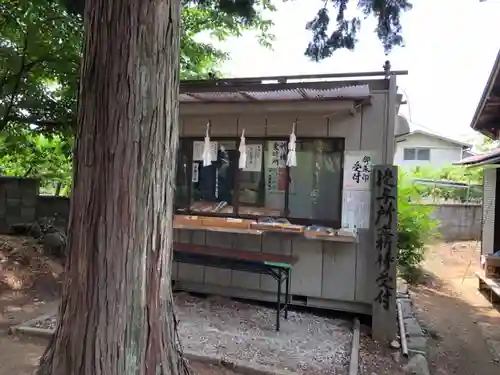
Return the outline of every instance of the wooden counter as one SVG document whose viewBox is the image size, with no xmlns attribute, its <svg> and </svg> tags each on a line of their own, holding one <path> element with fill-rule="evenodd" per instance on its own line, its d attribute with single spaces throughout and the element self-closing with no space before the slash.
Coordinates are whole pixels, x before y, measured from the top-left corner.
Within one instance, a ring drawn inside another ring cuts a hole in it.
<svg viewBox="0 0 500 375">
<path fill-rule="evenodd" d="M 204 230 L 212 232 L 228 233 L 239 234 L 262 235 L 263 231 L 252 229 L 246 229 L 226 227 L 218 227 L 198 225 L 194 225 L 176 224 L 174 222 L 174 229 L 195 230 Z"/>
<path fill-rule="evenodd" d="M 353 235 L 349 235 L 341 234 L 334 233 L 330 235 L 318 235 L 314 232 L 306 232 L 305 230 L 304 235 L 305 239 L 314 240 L 318 240 L 336 242 L 352 243 L 356 243 L 357 242 L 357 238 Z"/>
<path fill-rule="evenodd" d="M 319 234 L 318 232 L 298 231 L 296 229 L 289 231 L 285 229 L 275 229 L 270 226 L 268 230 L 263 226 L 259 226 L 259 229 L 250 228 L 255 223 L 249 220 L 243 220 L 232 223 L 228 222 L 227 226 L 212 225 L 215 224 L 214 218 L 207 218 L 190 216 L 194 219 L 181 218 L 174 220 L 174 229 L 191 230 L 195 231 L 200 230 L 212 232 L 238 234 L 256 235 L 259 236 L 268 233 L 278 233 L 286 235 L 298 236 L 303 237 L 309 240 L 317 240 L 334 242 L 353 243 L 357 242 L 357 237 L 349 233 L 342 233 L 334 232 L 330 235 L 326 234 Z M 188 223 L 192 220 L 192 224 Z"/>
</svg>

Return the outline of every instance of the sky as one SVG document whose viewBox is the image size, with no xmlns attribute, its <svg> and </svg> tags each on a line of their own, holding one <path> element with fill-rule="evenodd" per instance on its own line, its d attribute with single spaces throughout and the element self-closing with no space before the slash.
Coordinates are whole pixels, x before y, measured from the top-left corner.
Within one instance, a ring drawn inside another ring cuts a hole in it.
<svg viewBox="0 0 500 375">
<path fill-rule="evenodd" d="M 295 0 L 283 2 L 275 1 L 278 11 L 265 16 L 274 21 L 273 33 L 276 37 L 271 50 L 260 46 L 254 32 L 246 32 L 239 38 L 234 37 L 216 45 L 229 54 L 230 59 L 224 63 L 221 70 L 229 77 L 246 77 L 348 72 L 381 71 L 385 60 L 389 59 L 393 70 L 409 70 L 408 76 L 398 78 L 398 85 L 409 104 L 401 107 L 400 113 L 410 118 L 413 129 L 421 129 L 434 132 L 455 139 L 470 140 L 475 134 L 470 128 L 471 120 L 492 68 L 493 63 L 500 46 L 500 0 L 490 0 L 484 3 L 477 0 L 413 0 L 414 8 L 402 16 L 403 34 L 406 46 L 396 48 L 387 57 L 374 31 L 375 23 L 373 19 L 365 20 L 355 51 L 338 51 L 330 58 L 318 63 L 309 60 L 303 54 L 312 34 L 304 28 L 324 2 L 315 0 Z"/>
</svg>

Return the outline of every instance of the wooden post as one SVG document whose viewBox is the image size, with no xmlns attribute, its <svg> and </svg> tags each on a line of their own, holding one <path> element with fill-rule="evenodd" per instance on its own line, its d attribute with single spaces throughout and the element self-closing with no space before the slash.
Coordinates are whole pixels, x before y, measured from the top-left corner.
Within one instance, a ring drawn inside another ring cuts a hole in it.
<svg viewBox="0 0 500 375">
<path fill-rule="evenodd" d="M 397 225 L 397 191 L 398 171 L 396 166 L 390 165 L 378 165 L 373 167 L 371 217 L 373 238 L 374 262 L 375 275 L 373 281 L 375 285 L 372 306 L 372 338 L 381 342 L 389 342 L 395 339 L 397 334 L 396 289 Z"/>
</svg>

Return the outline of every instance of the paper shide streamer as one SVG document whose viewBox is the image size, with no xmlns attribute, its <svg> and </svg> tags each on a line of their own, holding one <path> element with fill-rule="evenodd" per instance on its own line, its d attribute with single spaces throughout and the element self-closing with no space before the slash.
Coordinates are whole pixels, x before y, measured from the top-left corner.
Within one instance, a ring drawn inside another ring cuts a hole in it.
<svg viewBox="0 0 500 375">
<path fill-rule="evenodd" d="M 212 164 L 211 151 L 211 145 L 209 133 L 210 129 L 210 123 L 207 123 L 206 129 L 206 133 L 204 141 L 203 151 L 202 158 L 203 165 L 204 167 L 209 166 Z"/>
<path fill-rule="evenodd" d="M 239 169 L 243 169 L 246 167 L 247 155 L 245 137 L 245 131 L 243 128 L 240 140 L 239 151 Z"/>
<path fill-rule="evenodd" d="M 297 166 L 296 153 L 296 137 L 295 133 L 296 123 L 294 123 L 292 127 L 292 132 L 290 135 L 290 137 L 288 145 L 288 149 L 287 160 L 286 165 L 289 167 L 293 167 Z"/>
</svg>

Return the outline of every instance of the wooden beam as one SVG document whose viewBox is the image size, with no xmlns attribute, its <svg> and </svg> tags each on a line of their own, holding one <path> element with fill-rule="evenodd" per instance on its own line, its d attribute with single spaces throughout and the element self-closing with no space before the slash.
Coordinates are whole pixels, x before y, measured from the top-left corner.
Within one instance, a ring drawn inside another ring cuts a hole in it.
<svg viewBox="0 0 500 375">
<path fill-rule="evenodd" d="M 336 113 L 340 111 L 344 111 L 350 113 L 356 102 L 352 100 L 344 100 L 333 101 L 331 100 L 319 101 L 305 100 L 289 102 L 264 102 L 224 103 L 204 103 L 190 102 L 180 103 L 180 115 L 196 116 L 215 115 L 261 114 L 263 115 L 271 113 L 298 113 L 296 112 L 309 113 L 313 112 L 322 113 Z M 368 103 L 361 102 L 363 105 Z"/>
<path fill-rule="evenodd" d="M 287 83 L 294 80 L 308 80 L 315 79 L 319 80 L 330 79 L 348 78 L 375 77 L 386 77 L 386 72 L 355 72 L 353 73 L 341 73 L 319 74 L 298 75 L 286 76 L 270 76 L 233 78 L 210 80 L 189 80 L 181 81 L 181 86 L 196 85 L 208 85 L 212 86 L 215 85 L 248 84 L 261 84 L 265 81 L 274 81 Z M 390 75 L 408 75 L 408 71 L 393 71 Z"/>
<path fill-rule="evenodd" d="M 355 86 L 368 85 L 371 90 L 388 90 L 389 86 L 388 80 L 382 79 L 380 80 L 343 81 L 306 82 L 280 83 L 271 83 L 267 84 L 255 83 L 238 83 L 227 85 L 221 84 L 217 85 L 211 80 L 211 84 L 195 85 L 180 85 L 180 94 L 189 93 L 216 92 L 249 92 L 254 91 L 258 92 L 297 89 L 301 88 L 306 89 L 335 89 L 350 86 Z"/>
</svg>

